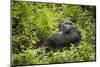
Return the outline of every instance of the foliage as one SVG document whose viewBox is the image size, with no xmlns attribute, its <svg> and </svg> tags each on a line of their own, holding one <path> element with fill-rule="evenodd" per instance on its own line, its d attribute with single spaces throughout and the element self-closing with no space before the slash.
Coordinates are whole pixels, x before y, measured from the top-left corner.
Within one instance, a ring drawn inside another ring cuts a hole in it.
<svg viewBox="0 0 100 67">
<path fill-rule="evenodd" d="M 56 52 L 52 52 L 47 54 L 43 48 L 40 48 L 31 50 L 27 50 L 22 53 L 18 54 L 14 54 L 13 57 L 12 62 L 13 60 L 13 64 L 21 65 L 19 64 L 23 65 L 30 64 L 45 64 L 58 63 L 73 62 L 78 62 L 91 61 L 95 61 L 95 54 L 96 56 L 95 51 L 94 49 L 93 51 L 94 47 L 89 45 L 85 43 L 82 43 L 82 45 L 79 49 L 72 47 L 71 46 L 70 50 L 65 50 L 62 52 L 58 51 Z"/>
<path fill-rule="evenodd" d="M 96 18 L 95 13 L 95 6 L 75 5 L 65 4 L 60 4 L 42 3 L 23 2 L 17 1 L 13 1 L 12 4 L 12 41 L 12 61 L 13 65 L 18 65 L 35 64 L 45 64 L 56 63 L 73 62 L 90 61 L 94 61 L 96 60 L 95 41 L 95 34 L 96 36 L 95 27 Z M 48 55 L 45 51 L 45 46 L 44 48 L 45 43 L 47 40 L 52 34 L 57 32 L 60 31 L 60 26 L 63 21 L 66 20 L 67 17 L 72 17 L 77 21 L 74 23 L 74 27 L 78 28 L 81 32 L 82 36 L 82 42 L 80 48 L 78 49 L 73 46 L 68 50 L 65 50 L 61 52 L 60 51 L 48 53 Z"/>
</svg>

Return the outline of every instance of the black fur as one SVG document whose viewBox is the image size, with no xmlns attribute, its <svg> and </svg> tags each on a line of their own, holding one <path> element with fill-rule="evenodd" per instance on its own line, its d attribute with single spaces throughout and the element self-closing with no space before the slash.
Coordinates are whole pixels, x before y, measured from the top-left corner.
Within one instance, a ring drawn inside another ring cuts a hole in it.
<svg viewBox="0 0 100 67">
<path fill-rule="evenodd" d="M 70 43 L 75 44 L 76 43 L 80 43 L 81 41 L 81 32 L 77 29 L 73 28 L 71 23 L 67 22 L 65 22 L 60 26 L 62 26 L 61 29 L 61 31 L 54 34 L 49 38 L 47 42 L 47 46 L 46 51 L 50 51 L 53 50 L 53 51 L 57 50 L 61 50 L 65 48 L 70 46 Z"/>
</svg>

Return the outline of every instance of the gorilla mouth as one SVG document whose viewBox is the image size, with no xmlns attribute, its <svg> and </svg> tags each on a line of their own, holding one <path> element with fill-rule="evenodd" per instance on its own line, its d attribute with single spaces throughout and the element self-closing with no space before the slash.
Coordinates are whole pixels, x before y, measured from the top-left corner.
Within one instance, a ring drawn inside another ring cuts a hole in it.
<svg viewBox="0 0 100 67">
<path fill-rule="evenodd" d="M 67 33 L 71 31 L 71 29 L 66 29 L 65 33 L 66 32 Z"/>
</svg>

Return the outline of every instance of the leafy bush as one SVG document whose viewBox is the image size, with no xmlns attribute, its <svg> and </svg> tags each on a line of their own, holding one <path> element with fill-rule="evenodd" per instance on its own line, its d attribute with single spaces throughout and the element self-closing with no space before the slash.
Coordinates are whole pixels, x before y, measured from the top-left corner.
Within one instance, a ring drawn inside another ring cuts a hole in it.
<svg viewBox="0 0 100 67">
<path fill-rule="evenodd" d="M 71 62 L 75 62 L 90 61 L 95 61 L 95 56 L 96 56 L 95 52 L 94 47 L 89 45 L 85 43 L 82 43 L 82 47 L 81 45 L 79 49 L 73 47 L 75 46 L 73 46 L 69 49 L 71 50 L 65 50 L 62 52 L 56 51 L 58 52 L 53 52 L 46 54 L 44 49 L 42 48 L 35 49 L 31 50 L 27 50 L 22 53 L 18 54 L 19 55 L 15 54 L 14 54 L 12 59 L 13 63 L 13 64 L 17 65 L 24 64 L 22 65 L 26 64 L 24 65 L 29 64 L 45 64 L 58 63 Z"/>
</svg>

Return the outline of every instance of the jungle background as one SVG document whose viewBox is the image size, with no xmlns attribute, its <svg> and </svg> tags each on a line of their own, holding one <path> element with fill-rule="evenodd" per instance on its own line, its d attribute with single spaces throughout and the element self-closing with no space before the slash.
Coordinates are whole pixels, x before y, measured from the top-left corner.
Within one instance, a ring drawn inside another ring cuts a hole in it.
<svg viewBox="0 0 100 67">
<path fill-rule="evenodd" d="M 11 51 L 12 49 L 12 55 L 11 59 L 12 65 L 18 65 L 43 64 L 47 64 L 62 63 L 77 62 L 94 61 L 96 60 L 96 23 L 96 8 L 95 6 L 87 5 L 83 5 L 65 4 L 45 3 L 33 2 L 29 2 L 13 1 L 11 6 L 12 6 L 11 10 L 11 14 L 12 34 L 11 38 L 12 40 L 12 46 Z M 74 27 L 75 27 L 81 31 L 82 37 L 81 47 L 78 49 L 77 49 L 72 45 L 70 48 L 70 50 L 65 50 L 61 52 L 59 50 L 55 52 L 50 53 L 47 54 L 45 50 L 44 44 L 51 35 L 59 31 L 60 31 L 60 27 L 61 23 L 65 20 L 63 19 L 68 17 L 73 17 L 76 21 L 76 23 L 74 23 Z"/>
</svg>

